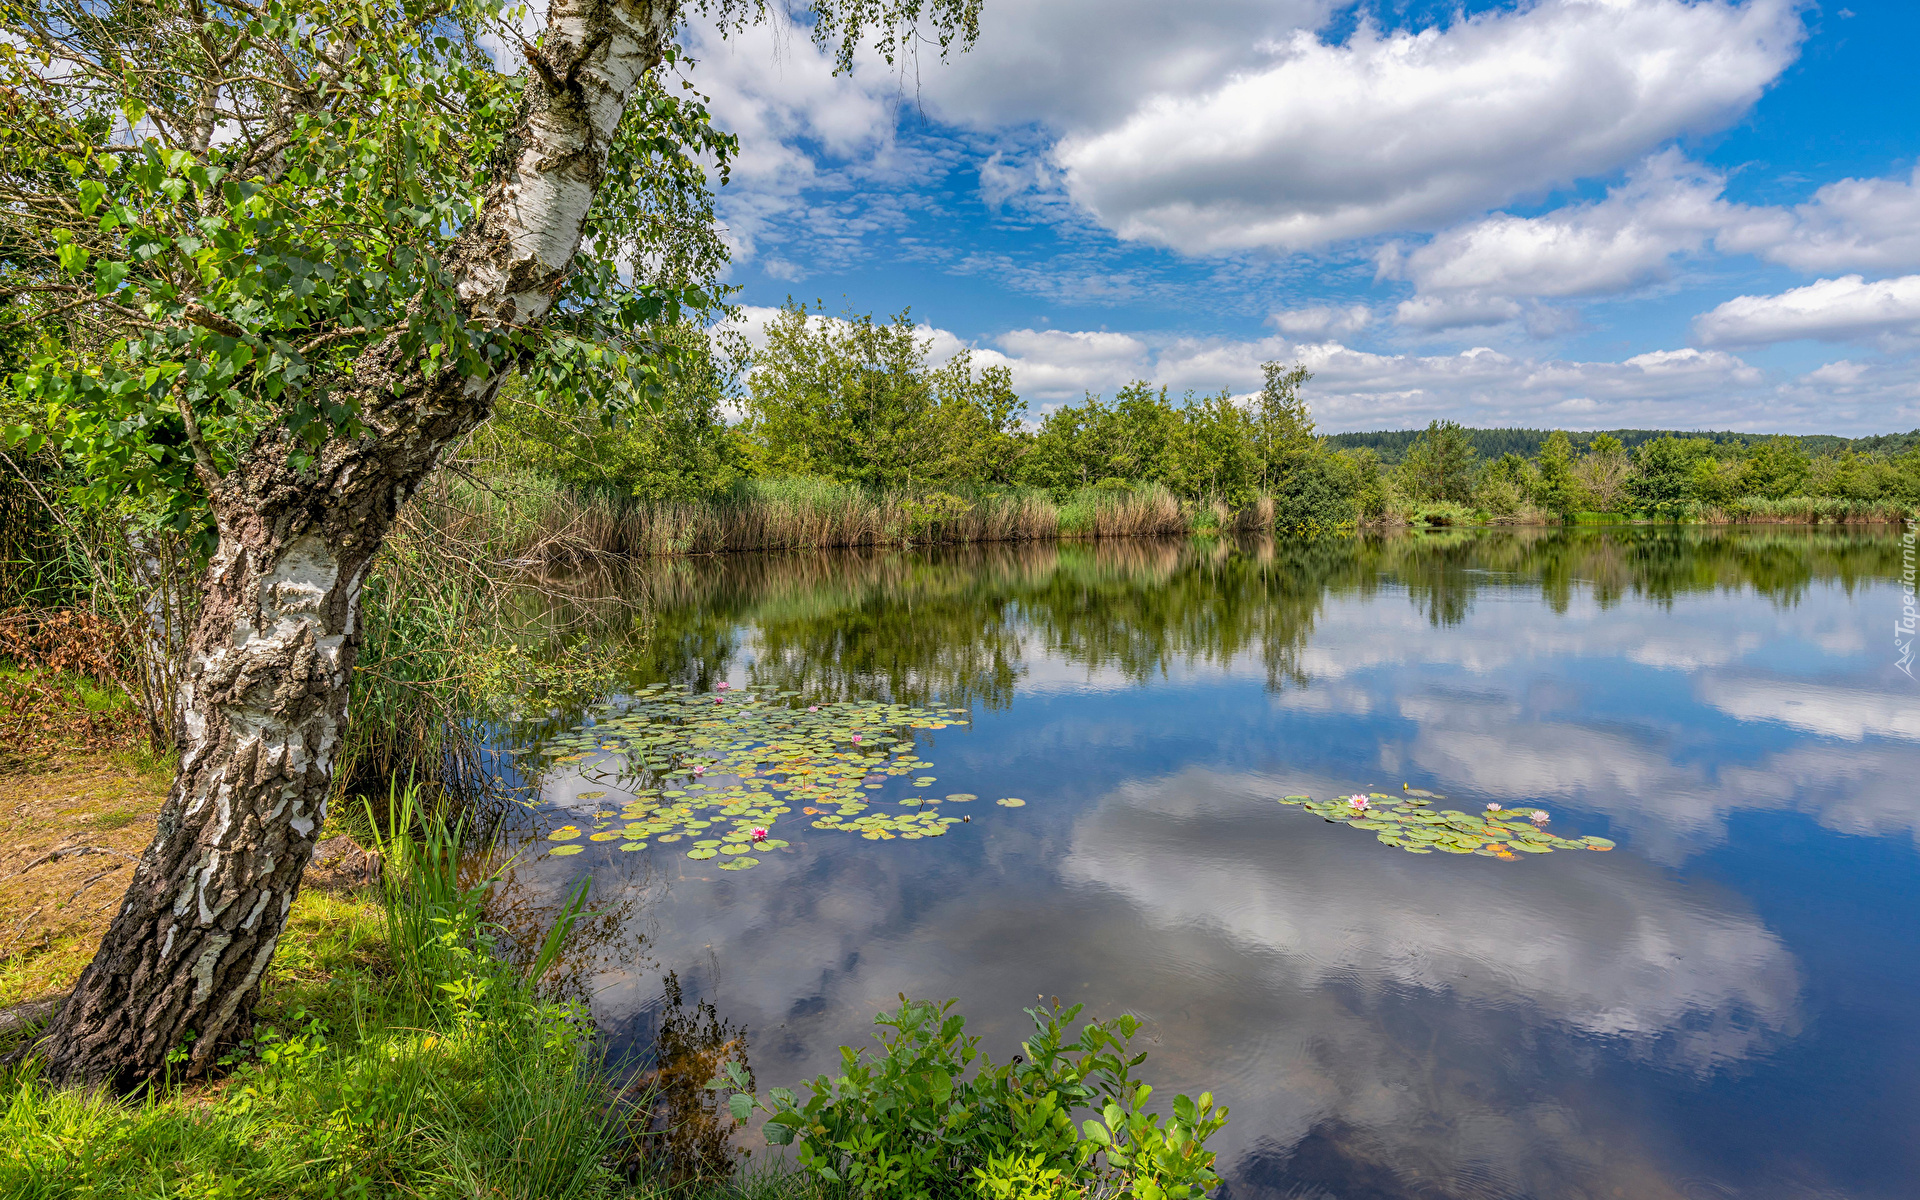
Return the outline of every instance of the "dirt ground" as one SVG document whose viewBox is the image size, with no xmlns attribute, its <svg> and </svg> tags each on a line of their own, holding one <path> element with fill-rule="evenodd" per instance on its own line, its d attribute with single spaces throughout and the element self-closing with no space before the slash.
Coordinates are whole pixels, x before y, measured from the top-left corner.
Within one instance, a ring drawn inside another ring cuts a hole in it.
<svg viewBox="0 0 1920 1200">
<path fill-rule="evenodd" d="M 68 991 L 93 954 L 122 897 L 134 864 L 153 836 L 155 817 L 165 797 L 166 779 L 157 772 L 140 770 L 130 754 L 65 755 L 28 774 L 0 776 L 0 1008 Z"/>
<path fill-rule="evenodd" d="M 165 799 L 169 778 L 165 769 L 141 768 L 137 753 L 72 753 L 30 774 L 0 775 L 0 1009 L 66 994 L 91 958 L 115 913 L 139 857 L 153 837 L 156 816 Z M 303 890 L 352 891 L 377 879 L 375 861 L 343 836 L 322 841 L 303 881 Z"/>
</svg>

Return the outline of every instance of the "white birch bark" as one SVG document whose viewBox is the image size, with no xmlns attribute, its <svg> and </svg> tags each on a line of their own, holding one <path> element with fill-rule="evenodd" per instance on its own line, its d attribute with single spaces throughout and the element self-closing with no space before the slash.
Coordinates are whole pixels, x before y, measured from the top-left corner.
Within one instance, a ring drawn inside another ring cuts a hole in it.
<svg viewBox="0 0 1920 1200">
<path fill-rule="evenodd" d="M 191 1038 L 190 1069 L 204 1069 L 243 1029 L 315 841 L 345 720 L 361 582 L 396 513 L 451 445 L 488 415 L 500 378 L 425 371 L 390 338 L 360 355 L 354 373 L 369 437 L 324 448 L 317 469 L 294 470 L 285 443 L 265 440 L 220 483 L 213 499 L 221 533 L 181 690 L 180 768 L 148 849 L 103 945 L 40 1043 L 50 1081 L 131 1087 L 163 1071 L 168 1053 Z M 461 306 L 480 327 L 532 326 L 544 319 L 572 263 L 625 105 L 642 77 L 658 63 L 676 20 L 675 0 L 554 0 L 504 168 L 449 258 Z"/>
</svg>

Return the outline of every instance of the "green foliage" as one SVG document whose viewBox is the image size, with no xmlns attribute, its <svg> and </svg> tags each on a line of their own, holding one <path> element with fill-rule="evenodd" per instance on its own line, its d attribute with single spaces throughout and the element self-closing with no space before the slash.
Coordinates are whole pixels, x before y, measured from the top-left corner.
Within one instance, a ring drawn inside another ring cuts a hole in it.
<svg viewBox="0 0 1920 1200">
<path fill-rule="evenodd" d="M 1513 452 L 1508 452 L 1482 470 L 1474 495 L 1474 502 L 1495 517 L 1515 516 L 1529 502 L 1537 484 L 1537 472 L 1528 460 Z"/>
<path fill-rule="evenodd" d="M 1303 368 L 1267 363 L 1262 391 L 1246 406 L 1224 392 L 1174 403 L 1167 390 L 1138 380 L 1120 389 L 1110 403 L 1090 394 L 1082 404 L 1056 407 L 1042 420 L 1024 464 L 1023 478 L 1061 498 L 1086 487 L 1118 488 L 1128 483 L 1162 484 L 1182 499 L 1200 505 L 1223 504 L 1231 514 L 1265 496 L 1290 509 L 1294 525 L 1331 527 L 1351 518 L 1351 493 L 1329 503 L 1327 489 L 1357 482 L 1352 460 L 1336 465 L 1325 462 L 1308 409 L 1298 390 L 1310 377 Z"/>
<path fill-rule="evenodd" d="M 743 1121 L 756 1106 L 768 1114 L 764 1127 L 770 1144 L 795 1145 L 799 1165 L 835 1195 L 871 1197 L 1030 1196 L 1098 1188 L 1150 1200 L 1194 1200 L 1219 1183 L 1206 1142 L 1228 1122 L 1209 1095 L 1174 1098 L 1170 1116 L 1147 1111 L 1152 1089 L 1132 1074 L 1147 1056 L 1130 1048 L 1141 1023 L 1131 1015 L 1072 1028 L 1083 1006 L 1028 1009 L 1035 1026 L 1018 1059 L 996 1065 L 967 1033 L 953 1002 L 914 1001 L 902 996 L 899 1010 L 877 1016 L 879 1054 L 842 1048 L 842 1074 L 808 1081 L 804 1100 L 785 1088 L 755 1098 L 737 1067 L 710 1086 L 732 1089 L 733 1113 Z"/>
<path fill-rule="evenodd" d="M 519 575 L 494 564 L 553 539 L 542 520 L 556 493 L 503 477 L 483 487 L 443 473 L 399 518 L 366 575 L 359 624 L 361 642 L 351 682 L 348 725 L 334 759 L 334 804 L 353 794 L 382 797 L 395 777 L 414 780 L 440 798 L 474 802 L 499 797 L 498 776 L 480 756 L 483 733 L 511 704 L 561 702 L 602 689 L 616 666 L 602 647 L 574 639 L 567 628 L 534 621 L 517 609 Z M 628 631 L 644 626 L 644 612 L 618 600 L 604 607 Z"/>
<path fill-rule="evenodd" d="M 1292 462 L 1320 448 L 1315 438 L 1315 426 L 1308 407 L 1298 390 L 1312 377 L 1303 366 L 1285 367 L 1277 362 L 1262 363 L 1263 385 L 1255 400 L 1252 414 L 1253 454 L 1258 466 L 1255 488 L 1263 494 L 1273 494 L 1280 490 L 1282 478 Z"/>
<path fill-rule="evenodd" d="M 1717 458 L 1700 457 L 1694 461 L 1688 473 L 1687 486 L 1688 494 L 1695 503 L 1714 509 L 1725 509 L 1739 497 L 1741 481 L 1737 467 Z"/>
<path fill-rule="evenodd" d="M 1579 486 L 1573 472 L 1573 451 L 1571 441 L 1564 432 L 1554 431 L 1543 445 L 1538 459 L 1534 501 L 1540 508 L 1554 515 L 1564 523 L 1569 522 L 1580 507 L 1582 499 Z"/>
<path fill-rule="evenodd" d="M 1713 461 L 1711 444 L 1701 439 L 1683 439 L 1669 436 L 1652 440 L 1641 445 L 1632 455 L 1637 474 L 1628 482 L 1628 493 L 1640 511 L 1667 519 L 1674 519 L 1684 515 L 1692 505 L 1705 499 L 1695 481 L 1695 468 Z M 1707 503 L 1718 502 L 1716 496 Z"/>
<path fill-rule="evenodd" d="M 755 473 L 765 475 L 815 475 L 870 489 L 908 490 L 932 484 L 1006 481 L 1023 442 L 1018 429 L 1024 408 L 1012 391 L 1006 368 L 995 367 L 976 373 L 966 353 L 935 369 L 928 362 L 928 347 L 904 311 L 883 325 L 866 314 L 828 320 L 790 302 L 766 328 L 767 345 L 755 355 L 746 400 L 748 419 L 741 429 Z"/>
<path fill-rule="evenodd" d="M 1209 504 L 1222 503 L 1231 511 L 1247 506 L 1260 494 L 1261 475 L 1269 473 L 1259 454 L 1264 438 L 1247 412 L 1225 392 L 1202 398 L 1189 397 L 1178 411 L 1178 421 L 1171 422 L 1164 450 L 1164 480 L 1176 493 Z"/>
<path fill-rule="evenodd" d="M 203 557 L 213 543 L 204 490 L 263 437 L 288 439 L 310 453 L 329 439 L 359 435 L 364 401 L 349 366 L 364 346 L 391 336 L 403 355 L 478 378 L 519 359 L 532 398 L 578 392 L 608 410 L 642 405 L 659 391 L 675 346 L 658 335 L 686 306 L 709 307 L 709 282 L 723 259 L 703 157 L 725 172 L 734 141 L 712 129 L 700 96 L 648 78 L 615 132 L 581 253 L 544 330 L 469 330 L 446 261 L 455 238 L 473 220 L 519 103 L 520 82 L 497 71 L 481 40 L 518 19 L 501 0 L 461 0 L 439 8 L 379 10 L 288 0 L 256 6 L 135 8 L 105 21 L 69 0 L 31 0 L 4 9 L 0 77 L 14 116 L 0 136 L 0 232 L 13 250 L 0 258 L 0 284 L 39 335 L 11 383 L 31 413 L 0 431 L 27 454 L 48 445 L 81 473 L 72 495 L 98 509 L 132 498 L 152 508 L 158 527 L 196 537 Z"/>
<path fill-rule="evenodd" d="M 1610 437 L 1629 453 L 1647 442 L 1666 436 L 1704 439 L 1714 446 L 1716 454 L 1735 454 L 1753 438 L 1752 434 L 1729 431 L 1683 431 L 1639 429 L 1617 429 L 1600 433 L 1578 433 L 1571 436 L 1577 450 L 1589 446 L 1600 437 Z M 1920 429 L 1906 434 L 1880 435 L 1851 439 L 1830 435 L 1800 435 L 1792 437 L 1809 455 L 1832 454 L 1850 450 L 1896 455 L 1920 443 Z M 1510 453 L 1523 457 L 1536 457 L 1551 430 L 1519 428 L 1472 428 L 1465 431 L 1481 457 L 1491 459 Z M 1413 430 L 1336 433 L 1329 438 L 1337 448 L 1371 447 L 1386 464 L 1397 465 L 1421 432 Z"/>
<path fill-rule="evenodd" d="M 181 1195 L 340 1198 L 397 1195 L 445 1198 L 485 1195 L 539 1200 L 633 1194 L 607 1166 L 623 1136 L 582 1008 L 540 1000 L 531 983 L 543 963 L 517 969 L 498 956 L 480 910 L 488 881 L 462 885 L 454 874 L 453 831 L 428 816 L 417 831 L 402 823 L 383 839 L 387 857 L 384 914 L 358 902 L 302 895 L 274 970 L 265 984 L 255 1031 L 225 1059 L 231 1073 L 214 1093 L 161 1088 L 133 1100 L 41 1086 L 30 1064 L 0 1077 L 0 1193 L 22 1199 L 79 1195 Z M 565 935 L 578 904 L 564 912 L 549 943 Z"/>
<path fill-rule="evenodd" d="M 504 386 L 492 420 L 482 430 L 467 455 L 468 461 L 551 478 L 578 492 L 644 503 L 706 500 L 723 494 L 746 472 L 744 445 L 726 424 L 720 405 L 734 396 L 741 355 L 738 347 L 686 322 L 661 330 L 661 339 L 674 347 L 677 368 L 665 377 L 659 392 L 647 405 L 601 409 L 592 393 L 557 391 L 537 400 L 523 379 L 515 377 Z"/>
<path fill-rule="evenodd" d="M 1471 499 L 1475 480 L 1477 451 L 1461 425 L 1449 420 L 1435 420 L 1409 448 L 1398 469 L 1408 495 L 1417 500 L 1465 503 Z"/>
<path fill-rule="evenodd" d="M 1809 474 L 1810 458 L 1794 439 L 1776 437 L 1764 440 L 1750 447 L 1739 467 L 1740 493 L 1775 500 L 1800 494 Z"/>
<path fill-rule="evenodd" d="M 1282 535 L 1301 536 L 1329 533 L 1351 525 L 1380 487 L 1377 467 L 1371 462 L 1333 453 L 1316 443 L 1291 455 L 1272 495 L 1274 504 L 1273 529 Z"/>
</svg>

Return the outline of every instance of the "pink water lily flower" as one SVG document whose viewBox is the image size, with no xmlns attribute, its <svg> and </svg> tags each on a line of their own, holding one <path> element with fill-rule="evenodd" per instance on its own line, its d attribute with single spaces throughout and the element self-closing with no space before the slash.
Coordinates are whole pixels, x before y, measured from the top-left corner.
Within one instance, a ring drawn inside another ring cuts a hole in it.
<svg viewBox="0 0 1920 1200">
<path fill-rule="evenodd" d="M 1496 812 L 1501 810 L 1501 805 L 1497 803 L 1489 803 L 1485 806 L 1487 811 Z"/>
<path fill-rule="evenodd" d="M 811 712 L 817 712 L 820 708 L 816 705 L 814 706 L 809 706 L 808 711 Z"/>
<path fill-rule="evenodd" d="M 1550 819 L 1549 815 L 1546 811 L 1536 810 L 1531 813 L 1531 818 L 1535 823 L 1542 824 L 1546 823 Z"/>
<path fill-rule="evenodd" d="M 706 768 L 704 764 L 697 763 L 692 766 L 693 773 L 697 775 L 703 773 Z"/>
<path fill-rule="evenodd" d="M 856 733 L 851 735 L 851 741 L 858 744 L 862 739 L 862 735 Z"/>
<path fill-rule="evenodd" d="M 1349 806 L 1356 811 L 1366 811 L 1369 807 L 1369 801 L 1367 797 L 1361 794 L 1354 794 L 1348 800 Z"/>
<path fill-rule="evenodd" d="M 731 684 L 723 679 L 716 684 L 716 690 L 721 691 L 729 690 Z"/>
<path fill-rule="evenodd" d="M 770 832 L 767 828 L 756 827 L 751 830 L 752 840 L 757 841 L 765 840 Z"/>
</svg>

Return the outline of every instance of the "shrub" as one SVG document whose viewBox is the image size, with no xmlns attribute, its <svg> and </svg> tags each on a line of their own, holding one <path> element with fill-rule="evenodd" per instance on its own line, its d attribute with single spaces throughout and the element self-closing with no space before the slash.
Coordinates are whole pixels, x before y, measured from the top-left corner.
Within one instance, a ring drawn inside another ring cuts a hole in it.
<svg viewBox="0 0 1920 1200">
<path fill-rule="evenodd" d="M 936 1003 L 902 998 L 899 1010 L 876 1017 L 882 1051 L 874 1057 L 843 1047 L 843 1075 L 809 1081 L 804 1101 L 785 1088 L 756 1098 L 738 1066 L 709 1086 L 733 1092 L 728 1103 L 742 1121 L 757 1107 L 768 1114 L 764 1129 L 771 1145 L 797 1145 L 797 1162 L 833 1196 L 945 1198 L 973 1194 L 992 1200 L 1022 1200 L 1072 1191 L 1127 1194 L 1142 1200 L 1196 1200 L 1219 1182 L 1206 1141 L 1228 1122 L 1209 1094 L 1176 1097 L 1166 1118 L 1145 1111 L 1153 1089 L 1132 1075 L 1146 1057 L 1129 1046 L 1141 1023 L 1132 1016 L 1088 1023 L 1071 1033 L 1082 1006 L 1028 1009 L 1036 1030 L 1010 1062 L 997 1065 L 980 1050 L 951 1001 Z"/>
<path fill-rule="evenodd" d="M 1274 527 L 1280 534 L 1305 535 L 1328 532 L 1353 522 L 1356 516 L 1352 481 L 1341 463 L 1325 452 L 1312 452 L 1299 456 L 1282 479 L 1274 498 Z"/>
</svg>

